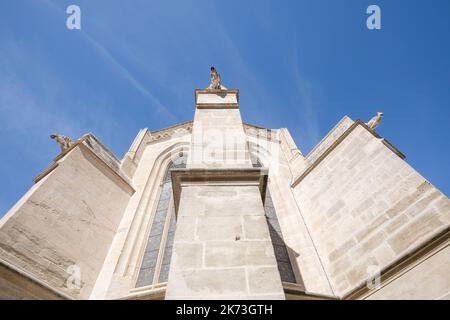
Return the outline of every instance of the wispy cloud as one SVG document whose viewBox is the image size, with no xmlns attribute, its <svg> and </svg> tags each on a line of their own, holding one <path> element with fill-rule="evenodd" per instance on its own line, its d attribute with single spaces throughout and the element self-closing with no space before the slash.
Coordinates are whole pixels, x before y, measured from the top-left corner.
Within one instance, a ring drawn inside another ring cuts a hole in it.
<svg viewBox="0 0 450 320">
<path fill-rule="evenodd" d="M 147 89 L 121 64 L 114 58 L 108 50 L 86 32 L 82 31 L 84 36 L 88 41 L 102 57 L 114 67 L 132 86 L 149 100 L 156 109 L 156 110 L 160 115 L 168 117 L 172 119 L 176 119 L 176 117 L 164 106 L 160 103 L 160 101 Z"/>
<path fill-rule="evenodd" d="M 73 117 L 73 110 L 86 110 L 86 106 L 80 101 L 72 98 L 64 84 L 58 77 L 53 76 L 51 71 L 36 57 L 31 56 L 24 47 L 16 43 L 4 42 L 1 44 L 0 65 L 0 123 L 1 131 L 9 136 L 12 135 L 18 139 L 29 141 L 31 136 L 34 141 L 49 140 L 48 135 L 56 131 L 75 138 L 89 131 L 91 127 L 100 128 L 103 134 L 108 135 L 118 130 L 118 123 L 105 112 L 105 106 L 98 100 L 97 108 L 85 113 L 82 119 Z M 40 82 L 31 85 L 14 72 L 18 65 L 25 62 L 30 66 L 34 66 L 34 72 L 39 74 Z M 42 148 L 43 144 L 28 144 L 18 143 L 15 147 L 34 159 L 41 154 L 46 154 L 35 148 Z M 101 124 L 105 122 L 109 123 L 106 127 Z"/>
<path fill-rule="evenodd" d="M 91 27 L 96 26 L 92 33 L 101 34 L 103 39 L 107 39 L 108 46 L 114 49 L 128 66 L 138 68 L 146 78 L 160 86 L 163 91 L 170 91 L 171 98 L 176 98 L 180 104 L 192 108 L 191 102 L 185 92 L 195 89 L 192 72 L 205 74 L 204 88 L 208 86 L 208 69 L 202 70 L 193 70 L 191 65 L 198 66 L 199 62 L 209 61 L 208 63 L 215 64 L 219 60 L 228 63 L 229 71 L 233 70 L 238 79 L 246 84 L 246 94 L 252 97 L 251 102 L 254 108 L 246 109 L 250 114 L 263 121 L 269 122 L 268 111 L 275 102 L 254 71 L 250 69 L 249 64 L 242 56 L 239 48 L 228 31 L 217 7 L 209 2 L 203 10 L 208 12 L 209 19 L 195 19 L 197 8 L 191 6 L 175 12 L 171 11 L 171 16 L 153 17 L 147 23 L 146 39 L 129 39 L 126 30 L 104 28 L 103 25 L 114 25 L 114 15 L 108 16 L 100 16 L 94 21 L 90 22 Z M 164 109 L 151 92 L 146 89 L 111 53 L 91 35 L 84 32 L 86 38 L 106 60 L 134 85 L 142 94 L 146 96 L 162 109 Z M 162 32 L 153 24 L 162 22 L 166 25 L 171 26 L 173 22 L 191 14 L 195 17 L 184 27 L 188 30 L 165 28 Z M 147 2 L 136 2 L 128 14 L 136 16 L 138 21 L 143 8 L 148 8 Z M 223 74 L 224 84 L 229 87 L 235 87 L 231 78 L 230 74 Z M 132 22 L 132 28 L 137 29 L 144 27 L 138 22 Z M 189 33 L 189 39 L 179 38 L 181 32 Z M 170 38 L 177 37 L 177 43 L 171 43 Z M 168 116 L 175 120 L 174 116 L 165 108 Z M 164 21 L 152 21 L 155 19 L 163 19 Z M 188 49 L 183 53 L 182 48 Z"/>
<path fill-rule="evenodd" d="M 77 130 L 72 125 L 72 121 L 58 108 L 54 93 L 46 92 L 45 88 L 51 88 L 57 92 L 60 87 L 60 83 L 53 80 L 48 72 L 43 71 L 43 66 L 27 54 L 25 49 L 16 43 L 4 42 L 1 44 L 0 65 L 0 112 L 1 114 L 0 123 L 3 130 L 13 131 L 16 136 L 30 137 L 40 132 L 59 126 L 59 129 L 69 134 L 75 134 Z M 42 84 L 40 94 L 41 98 L 39 99 L 30 91 L 14 70 L 15 66 L 26 60 L 31 64 L 39 65 L 41 80 Z M 23 144 L 18 144 L 18 147 L 23 146 Z"/>
<path fill-rule="evenodd" d="M 81 33 L 84 39 L 88 42 L 101 58 L 103 58 L 105 62 L 109 63 L 113 69 L 117 71 L 125 80 L 146 98 L 147 98 L 160 116 L 167 117 L 171 119 L 176 119 L 175 115 L 169 111 L 169 109 L 160 102 L 136 77 L 132 75 L 130 71 L 113 56 L 109 50 L 91 35 L 83 29 L 76 31 Z M 64 15 L 65 13 L 63 9 L 50 0 L 41 0 L 50 8 L 55 12 L 60 15 Z"/>
</svg>

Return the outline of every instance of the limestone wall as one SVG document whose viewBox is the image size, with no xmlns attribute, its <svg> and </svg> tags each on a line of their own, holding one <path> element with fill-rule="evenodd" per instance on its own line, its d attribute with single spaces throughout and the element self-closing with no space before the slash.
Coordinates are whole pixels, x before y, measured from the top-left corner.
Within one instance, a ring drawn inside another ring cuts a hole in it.
<svg viewBox="0 0 450 320">
<path fill-rule="evenodd" d="M 450 222 L 450 200 L 433 186 L 402 159 L 392 146 L 373 134 L 363 125 L 356 123 L 349 128 L 345 137 L 333 145 L 304 172 L 296 180 L 293 185 L 296 199 L 309 230 L 335 294 L 341 297 L 365 283 L 369 266 L 377 266 L 382 269 L 394 263 L 434 236 L 448 227 Z"/>
<path fill-rule="evenodd" d="M 120 176 L 115 170 L 120 170 L 118 161 L 93 138 L 89 138 L 76 146 L 56 162 L 7 214 L 0 222 L 0 258 L 17 267 L 51 287 L 73 297 L 80 298 L 87 298 L 93 287 L 125 208 L 134 190 L 128 183 L 125 176 Z M 81 290 L 68 290 L 66 281 L 71 274 L 66 272 L 71 265 L 79 266 L 81 273 Z M 109 159 L 107 164 L 104 159 Z"/>
<path fill-rule="evenodd" d="M 309 165 L 313 164 L 329 147 L 339 139 L 342 135 L 342 134 L 355 122 L 345 115 L 339 122 L 309 153 L 306 157 L 306 163 Z"/>
<path fill-rule="evenodd" d="M 371 300 L 378 299 L 435 299 L 450 300 L 450 279 L 449 275 L 450 263 L 450 242 L 448 236 L 446 243 L 417 261 L 413 266 L 396 275 L 391 279 L 382 282 L 381 286 L 362 298 Z"/>
<path fill-rule="evenodd" d="M 252 135 L 247 136 L 252 154 L 252 156 L 258 159 L 264 167 L 269 168 L 269 180 L 268 185 L 281 229 L 284 241 L 288 250 L 289 256 L 296 278 L 298 284 L 303 287 L 306 292 L 327 295 L 332 295 L 331 289 L 325 274 L 318 255 L 315 249 L 302 215 L 296 203 L 293 191 L 290 185 L 293 178 L 291 168 L 291 163 L 297 164 L 303 161 L 303 157 L 295 145 L 287 129 L 283 129 L 280 135 L 281 140 L 268 140 L 264 137 Z M 285 135 L 291 139 L 284 139 Z"/>
</svg>

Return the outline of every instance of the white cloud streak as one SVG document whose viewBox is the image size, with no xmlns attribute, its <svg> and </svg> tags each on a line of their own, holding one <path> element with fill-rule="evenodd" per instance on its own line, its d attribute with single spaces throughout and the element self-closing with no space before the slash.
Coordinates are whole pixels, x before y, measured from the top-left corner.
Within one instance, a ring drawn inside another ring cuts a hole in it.
<svg viewBox="0 0 450 320">
<path fill-rule="evenodd" d="M 91 45 L 100 57 L 104 59 L 104 61 L 108 63 L 125 79 L 139 92 L 146 98 L 147 98 L 155 109 L 156 113 L 162 116 L 167 117 L 171 119 L 176 119 L 176 117 L 170 112 L 168 108 L 163 105 L 154 95 L 121 64 L 103 45 L 87 32 L 82 29 L 81 30 L 77 30 L 74 32 L 80 32 L 85 40 Z M 63 16 L 65 15 L 65 11 L 63 10 L 50 0 L 41 0 L 46 4 L 54 11 Z"/>
</svg>

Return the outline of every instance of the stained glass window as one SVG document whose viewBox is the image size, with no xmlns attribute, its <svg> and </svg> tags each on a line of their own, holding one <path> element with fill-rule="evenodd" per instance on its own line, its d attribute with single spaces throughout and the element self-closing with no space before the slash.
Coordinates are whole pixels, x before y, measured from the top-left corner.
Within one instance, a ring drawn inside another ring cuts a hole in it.
<svg viewBox="0 0 450 320">
<path fill-rule="evenodd" d="M 175 168 L 184 168 L 186 163 L 186 156 L 181 156 L 169 164 L 161 187 L 161 192 L 158 204 L 152 224 L 149 237 L 146 246 L 142 263 L 137 280 L 136 287 L 141 287 L 163 282 L 167 281 L 169 269 L 176 223 L 175 212 L 173 204 L 172 182 L 171 179 L 170 169 Z"/>
</svg>

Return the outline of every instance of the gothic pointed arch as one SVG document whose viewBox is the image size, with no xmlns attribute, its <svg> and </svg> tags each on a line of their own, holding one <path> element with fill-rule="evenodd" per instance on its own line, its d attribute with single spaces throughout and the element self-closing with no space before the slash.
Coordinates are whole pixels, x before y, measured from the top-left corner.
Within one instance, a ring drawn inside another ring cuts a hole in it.
<svg viewBox="0 0 450 320">
<path fill-rule="evenodd" d="M 143 287 L 167 282 L 172 252 L 173 242 L 176 224 L 176 217 L 173 202 L 172 183 L 170 170 L 176 168 L 186 168 L 186 154 L 181 154 L 178 158 L 170 160 L 165 172 L 161 186 L 161 190 L 156 210 L 154 214 L 148 239 L 145 248 L 136 283 L 136 287 Z"/>
</svg>

